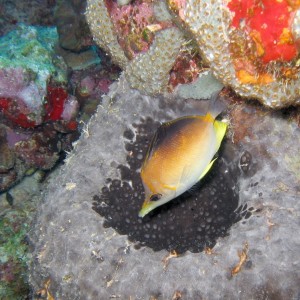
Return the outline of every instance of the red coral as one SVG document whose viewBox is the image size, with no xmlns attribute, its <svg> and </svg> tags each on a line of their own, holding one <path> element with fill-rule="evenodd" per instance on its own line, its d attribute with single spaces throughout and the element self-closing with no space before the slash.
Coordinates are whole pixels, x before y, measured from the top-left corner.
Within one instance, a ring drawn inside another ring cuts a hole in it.
<svg viewBox="0 0 300 300">
<path fill-rule="evenodd" d="M 45 115 L 43 119 L 44 122 L 51 121 L 55 121 L 64 120 L 67 129 L 72 130 L 77 130 L 77 123 L 74 119 L 74 116 L 68 116 L 72 113 L 76 113 L 76 109 L 73 107 L 77 107 L 77 103 L 76 99 L 73 99 L 74 103 L 72 108 L 69 107 L 69 114 L 64 114 L 66 108 L 66 104 L 71 104 L 67 101 L 71 99 L 67 92 L 64 88 L 60 86 L 56 86 L 48 85 L 47 90 L 46 103 L 45 101 L 44 107 Z M 2 112 L 5 117 L 13 123 L 21 127 L 26 128 L 32 128 L 42 124 L 33 121 L 30 117 L 32 113 L 22 101 L 4 97 L 0 97 L 0 112 Z"/>
<path fill-rule="evenodd" d="M 1 97 L 3 98 L 0 98 L 0 110 L 6 117 L 8 119 L 14 123 L 24 128 L 31 128 L 36 126 L 36 124 L 34 121 L 30 120 L 29 116 L 25 113 L 21 112 L 22 108 L 13 100 L 8 98 Z"/>
<path fill-rule="evenodd" d="M 232 21 L 232 26 L 238 28 L 244 28 L 256 46 L 257 57 L 260 57 L 263 63 L 267 63 L 278 60 L 285 61 L 289 61 L 293 59 L 297 56 L 298 52 L 291 33 L 290 26 L 292 15 L 294 9 L 289 4 L 286 0 L 279 1 L 269 0 L 233 0 L 228 3 L 228 7 L 234 14 Z"/>
<path fill-rule="evenodd" d="M 45 121 L 56 121 L 60 119 L 63 112 L 64 106 L 65 103 L 68 97 L 68 93 L 67 92 L 63 87 L 59 87 L 48 85 L 47 90 L 47 101 L 45 105 L 45 113 L 46 111 L 45 117 Z"/>
</svg>

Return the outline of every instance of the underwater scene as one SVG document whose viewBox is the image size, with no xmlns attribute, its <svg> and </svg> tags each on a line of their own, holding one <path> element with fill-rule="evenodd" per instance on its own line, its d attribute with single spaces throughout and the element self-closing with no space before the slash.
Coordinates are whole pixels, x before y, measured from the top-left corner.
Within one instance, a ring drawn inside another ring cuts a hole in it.
<svg viewBox="0 0 300 300">
<path fill-rule="evenodd" d="M 0 0 L 0 299 L 7 300 L 110 300 L 235 300 L 300 300 L 300 1 L 290 0 L 62 0 Z"/>
</svg>

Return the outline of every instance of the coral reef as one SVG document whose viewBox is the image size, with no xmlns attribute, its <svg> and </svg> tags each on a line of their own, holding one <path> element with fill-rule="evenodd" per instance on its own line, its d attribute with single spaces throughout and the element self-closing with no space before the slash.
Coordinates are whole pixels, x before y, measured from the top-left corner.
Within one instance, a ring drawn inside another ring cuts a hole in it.
<svg viewBox="0 0 300 300">
<path fill-rule="evenodd" d="M 101 100 L 101 94 L 108 92 L 108 87 L 118 77 L 119 69 L 107 62 L 103 53 L 97 52 L 91 47 L 87 50 L 70 59 L 70 51 L 64 55 L 69 68 L 73 68 L 71 74 L 67 77 L 67 66 L 64 60 L 56 53 L 61 53 L 62 49 L 57 46 L 58 35 L 54 27 L 47 28 L 28 26 L 21 24 L 15 30 L 0 38 L 0 107 L 1 125 L 0 138 L 3 143 L 0 158 L 1 166 L 0 171 L 0 191 L 5 191 L 21 179 L 31 169 L 36 169 L 48 170 L 54 167 L 57 161 L 64 156 L 64 152 L 70 150 L 72 142 L 78 137 L 78 129 L 83 126 L 78 121 L 80 116 L 82 122 L 86 121 L 92 114 Z"/>
<path fill-rule="evenodd" d="M 146 90 L 149 94 L 161 93 L 165 91 L 169 80 L 169 74 L 174 63 L 174 59 L 180 51 L 180 47 L 183 42 L 183 38 L 181 32 L 175 28 L 168 28 L 156 34 L 156 38 L 148 51 L 144 54 L 138 56 L 127 65 L 125 74 L 132 87 L 142 90 Z M 148 67 L 151 60 L 151 68 Z"/>
<path fill-rule="evenodd" d="M 112 56 L 113 61 L 119 65 L 124 70 L 128 80 L 132 87 L 140 89 L 147 93 L 154 94 L 173 90 L 180 83 L 192 82 L 196 77 L 198 70 L 202 69 L 202 62 L 195 50 L 193 54 L 192 46 L 189 43 L 189 39 L 184 37 L 184 35 L 175 25 L 164 1 L 134 1 L 128 4 L 120 5 L 113 1 L 107 1 L 89 0 L 87 4 L 86 17 L 92 32 L 95 42 Z"/>
<path fill-rule="evenodd" d="M 72 153 L 67 158 L 58 175 L 52 179 L 44 195 L 44 201 L 39 209 L 34 228 L 31 233 L 31 242 L 34 247 L 33 258 L 30 268 L 30 281 L 36 294 L 45 287 L 54 298 L 65 299 L 107 299 L 117 297 L 121 299 L 171 299 L 181 294 L 183 299 L 235 299 L 238 291 L 241 299 L 265 299 L 266 296 L 281 299 L 299 297 L 299 210 L 299 170 L 290 164 L 299 156 L 297 143 L 291 143 L 290 136 L 295 140 L 299 139 L 299 128 L 296 120 L 287 118 L 282 112 L 271 112 L 244 102 L 231 101 L 229 95 L 223 96 L 230 102 L 229 111 L 232 123 L 219 159 L 225 165 L 217 166 L 211 182 L 207 182 L 208 194 L 202 194 L 205 199 L 199 199 L 197 190 L 188 197 L 186 204 L 182 198 L 169 212 L 160 211 L 147 220 L 137 219 L 138 209 L 143 200 L 138 171 L 151 136 L 147 124 L 154 125 L 151 120 L 161 122 L 178 117 L 208 106 L 200 101 L 179 101 L 177 96 L 166 98 L 145 96 L 137 90 L 130 89 L 125 79 L 121 77 L 119 82 L 112 85 L 109 93 L 88 125 Z M 228 184 L 239 197 L 239 207 L 231 217 L 239 215 L 242 219 L 230 227 L 224 227 L 224 237 L 216 239 L 216 245 L 209 237 L 222 231 L 222 214 L 217 221 L 210 213 L 222 207 L 222 201 L 215 203 L 214 196 Z M 187 240 L 201 243 L 196 252 L 202 249 L 206 242 L 207 246 L 202 253 L 185 252 L 181 255 L 169 249 L 181 251 L 175 240 L 183 241 Z M 180 220 L 180 215 L 191 215 L 205 213 L 197 219 L 202 228 L 196 236 L 193 230 L 193 217 L 178 224 L 173 220 Z M 165 235 L 165 249 L 156 248 L 154 236 Z M 175 234 L 178 225 L 186 228 L 180 238 Z M 215 178 L 223 178 L 222 184 L 218 184 L 214 189 L 212 183 Z M 96 200 L 94 206 L 101 215 L 92 210 L 92 200 Z M 232 183 L 231 170 L 236 178 Z M 217 288 L 211 282 L 218 282 Z"/>
<path fill-rule="evenodd" d="M 94 38 L 95 42 L 108 53 L 112 56 L 115 63 L 124 68 L 128 61 L 121 47 L 118 43 L 117 37 L 114 33 L 113 25 L 111 21 L 104 1 L 90 1 L 87 7 L 86 16 L 89 21 L 89 26 Z"/>
<path fill-rule="evenodd" d="M 113 60 L 124 69 L 125 74 L 132 87 L 137 88 L 147 93 L 153 94 L 173 90 L 178 86 L 195 81 L 200 72 L 209 65 L 213 73 L 224 85 L 232 87 L 235 92 L 244 97 L 257 99 L 266 106 L 274 108 L 280 108 L 292 105 L 299 105 L 300 101 L 298 56 L 299 58 L 299 3 L 289 1 L 251 1 L 243 2 L 235 0 L 231 0 L 227 4 L 222 1 L 198 1 L 194 0 L 180 1 L 146 1 L 138 0 L 120 4 L 110 0 L 87 0 L 86 18 L 96 43 L 111 55 Z"/>
<path fill-rule="evenodd" d="M 5 191 L 22 178 L 30 168 L 51 169 L 65 150 L 69 150 L 72 141 L 78 136 L 76 119 L 79 106 L 76 98 L 69 94 L 65 86 L 66 79 L 66 70 L 62 67 L 66 66 L 61 59 L 56 59 L 56 66 L 53 62 L 54 53 L 53 48 L 57 38 L 56 28 L 41 28 L 30 26 L 21 25 L 16 29 L 0 39 L 0 113 L 2 118 L 0 135 L 2 149 L 1 154 L 0 191 Z"/>
<path fill-rule="evenodd" d="M 51 77 L 58 82 L 66 82 L 66 71 L 64 61 L 58 57 L 54 57 L 54 46 L 58 39 L 58 35 L 55 27 L 27 26 L 23 24 L 19 24 L 15 29 L 4 36 L 0 37 L 0 68 L 22 68 L 32 73 L 32 79 L 38 86 L 38 87 L 43 89 L 45 95 L 47 80 Z"/>
<path fill-rule="evenodd" d="M 265 1 L 263 6 L 250 1 L 243 7 L 239 7 L 238 1 L 231 1 L 226 8 L 221 1 L 190 1 L 186 2 L 184 10 L 184 20 L 195 38 L 203 55 L 210 65 L 216 77 L 226 85 L 230 86 L 238 93 L 243 96 L 257 98 L 266 106 L 277 108 L 299 104 L 299 85 L 300 81 L 297 61 L 298 51 L 290 30 L 287 26 L 292 20 L 291 8 L 286 0 L 281 3 L 274 1 Z M 283 38 L 285 30 L 288 30 L 290 41 Z M 277 22 L 279 14 L 282 14 L 283 22 Z M 262 27 L 261 32 L 257 31 L 257 27 Z M 251 16 L 246 14 L 252 10 Z"/>
<path fill-rule="evenodd" d="M 27 263 L 30 258 L 30 253 L 27 236 L 33 216 L 39 203 L 43 186 L 51 176 L 56 176 L 55 167 L 63 162 L 66 153 L 71 151 L 73 142 L 77 140 L 80 130 L 95 111 L 97 106 L 101 101 L 101 96 L 108 91 L 109 85 L 119 77 L 120 70 L 109 62 L 106 56 L 94 46 L 78 53 L 65 50 L 58 46 L 57 34 L 55 28 L 46 28 L 21 25 L 15 25 L 16 30 L 1 38 L 0 43 L 1 52 L 0 57 L 1 66 L 0 71 L 0 209 L 0 299 L 29 299 L 30 288 L 27 279 L 28 274 Z M 80 39 L 77 44 L 79 49 L 86 41 L 88 45 L 88 39 Z M 62 55 L 65 61 L 61 59 Z"/>
<path fill-rule="evenodd" d="M 28 223 L 23 223 L 24 217 L 15 210 L 5 215 L 1 214 L 0 223 L 0 299 L 21 299 L 18 297 L 29 294 L 29 288 L 26 281 L 26 276 L 24 271 L 26 270 L 26 263 L 28 262 L 29 258 L 27 246 L 25 240 L 29 225 Z"/>
</svg>

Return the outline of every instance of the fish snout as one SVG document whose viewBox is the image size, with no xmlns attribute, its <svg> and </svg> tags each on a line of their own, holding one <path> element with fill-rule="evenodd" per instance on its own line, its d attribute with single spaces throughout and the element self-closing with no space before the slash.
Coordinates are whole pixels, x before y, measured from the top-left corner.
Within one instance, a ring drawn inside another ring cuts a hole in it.
<svg viewBox="0 0 300 300">
<path fill-rule="evenodd" d="M 138 214 L 138 216 L 142 218 L 152 210 L 150 200 L 148 199 L 146 199 L 143 203 L 142 207 Z"/>
<path fill-rule="evenodd" d="M 149 197 L 147 197 L 143 203 L 141 210 L 139 212 L 139 217 L 143 217 L 151 211 L 158 206 L 157 201 L 161 200 L 162 194 L 153 194 Z"/>
</svg>

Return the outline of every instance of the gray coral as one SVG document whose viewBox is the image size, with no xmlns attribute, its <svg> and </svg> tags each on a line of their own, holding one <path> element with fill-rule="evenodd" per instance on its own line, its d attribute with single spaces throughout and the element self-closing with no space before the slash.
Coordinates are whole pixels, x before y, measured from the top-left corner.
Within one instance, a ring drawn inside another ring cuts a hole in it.
<svg viewBox="0 0 300 300">
<path fill-rule="evenodd" d="M 109 15 L 104 1 L 100 0 L 88 0 L 87 2 L 86 17 L 95 41 L 99 47 L 103 48 L 106 52 L 110 54 L 114 62 L 123 68 L 128 64 L 128 60 L 118 42 L 117 36 L 115 32 Z"/>
<path fill-rule="evenodd" d="M 179 53 L 181 46 L 185 40 L 179 29 L 173 27 L 164 30 L 157 33 L 154 42 L 146 53 L 140 54 L 128 64 L 125 70 L 125 74 L 128 81 L 132 87 L 153 94 L 165 92 L 169 79 L 169 73 L 174 65 L 175 59 Z"/>
<path fill-rule="evenodd" d="M 219 239 L 211 254 L 187 252 L 182 256 L 168 260 L 165 269 L 162 260 L 170 254 L 165 250 L 155 252 L 151 249 L 128 240 L 127 236 L 118 234 L 113 228 L 103 227 L 104 218 L 92 210 L 92 197 L 100 194 L 100 189 L 109 183 L 121 199 L 129 196 L 121 192 L 126 186 L 133 190 L 134 201 L 143 201 L 143 195 L 134 184 L 130 187 L 129 179 L 122 181 L 121 186 L 116 185 L 116 179 L 120 179 L 118 164 L 130 167 L 125 157 L 130 149 L 124 149 L 129 137 L 136 138 L 135 125 L 151 116 L 162 122 L 168 119 L 178 117 L 185 108 L 185 102 L 155 98 L 141 95 L 138 91 L 129 89 L 127 84 L 121 79 L 120 83 L 112 87 L 111 91 L 86 129 L 87 134 L 83 134 L 75 150 L 44 193 L 45 200 L 40 207 L 34 228 L 31 233 L 34 249 L 30 281 L 35 291 L 41 290 L 44 280 L 50 279 L 51 283 L 49 293 L 56 299 L 107 299 L 117 297 L 121 299 L 152 299 L 160 295 L 160 299 L 172 299 L 177 290 L 186 299 L 236 299 L 238 294 L 239 299 L 265 299 L 268 294 L 270 298 L 287 299 L 296 299 L 299 295 L 299 218 L 300 204 L 297 193 L 297 178 L 280 154 L 284 153 L 291 160 L 298 151 L 298 144 L 287 144 L 291 135 L 299 139 L 299 131 L 296 124 L 287 124 L 287 120 L 280 118 L 275 114 L 265 114 L 261 121 L 257 122 L 255 110 L 250 105 L 244 108 L 253 119 L 251 133 L 231 154 L 232 160 L 227 166 L 241 168 L 236 184 L 230 187 L 239 193 L 240 204 L 252 209 L 252 217 L 234 225 L 227 237 Z M 240 271 L 231 279 L 230 272 L 239 263 L 239 254 L 248 243 L 247 258 Z M 111 212 L 116 223 L 121 216 L 116 205 Z M 150 235 L 160 234 L 159 229 L 152 227 L 148 229 Z M 120 208 L 125 213 L 130 211 L 130 201 Z M 202 226 L 205 216 L 198 216 L 194 221 Z M 212 219 L 205 230 L 214 231 Z M 260 152 L 266 153 L 266 157 L 261 157 Z M 177 224 L 169 224 L 176 230 Z M 138 156 L 131 159 L 142 161 Z M 107 205 L 104 198 L 101 206 Z M 193 221 L 188 218 L 186 225 Z M 224 172 L 224 180 L 229 173 Z M 211 190 L 212 196 L 217 191 Z M 186 206 L 181 208 L 183 214 Z M 229 138 L 226 143 L 232 144 Z M 248 153 L 246 161 L 244 153 Z M 132 176 L 138 176 L 134 171 Z M 107 178 L 115 179 L 110 182 Z M 286 141 L 282 143 L 282 136 Z"/>
</svg>

